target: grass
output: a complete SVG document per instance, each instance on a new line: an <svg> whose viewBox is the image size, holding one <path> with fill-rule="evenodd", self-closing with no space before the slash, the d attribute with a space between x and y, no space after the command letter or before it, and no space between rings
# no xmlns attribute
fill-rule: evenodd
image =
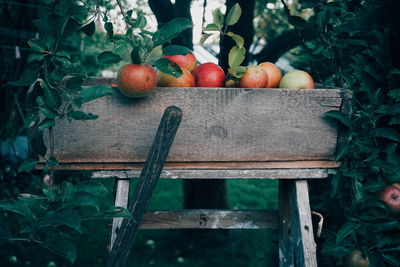
<svg viewBox="0 0 400 267"><path fill-rule="evenodd" d="M128 266L188 266L192 267L209 266L274 266L278 265L277 230L261 230L143 230L139 231L131 253ZM229 209L277 209L278 196L276 180L229 180L227 184ZM107 245L110 231L109 222L88 221L83 224L85 234L80 238L78 246L78 258L74 266L104 266L107 255ZM183 201L182 186L182 180L161 179L151 200L149 209L181 209ZM113 202L111 190L109 194L105 195L102 201L105 206ZM113 188L113 179L101 180L109 189ZM136 181L131 181L131 192L133 191Z"/></svg>

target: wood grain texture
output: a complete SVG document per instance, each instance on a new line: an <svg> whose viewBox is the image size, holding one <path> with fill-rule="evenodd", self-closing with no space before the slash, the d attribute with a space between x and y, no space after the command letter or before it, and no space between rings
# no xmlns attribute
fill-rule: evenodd
<svg viewBox="0 0 400 267"><path fill-rule="evenodd" d="M85 104L84 111L100 115L98 119L93 121L74 121L70 124L66 120L58 121L54 130L56 138L55 155L61 164L66 163L82 164L89 163L133 163L144 162L162 113L167 106L178 105L183 111L183 120L168 158L168 162L183 162L272 161L333 160L336 149L337 136L336 128L322 119L324 113L330 110L340 110L342 99L341 90L329 89L307 90L283 89L200 88L157 88L154 94L148 97L139 99L128 99L118 92L113 96L101 98Z"/></svg>
<svg viewBox="0 0 400 267"><path fill-rule="evenodd" d="M208 169L174 169L162 170L160 178L179 179L319 179L328 177L327 169L319 168L312 168L308 169L230 169L218 170ZM138 178L140 175L140 170L130 170L128 171L96 171L92 173L92 178L111 178L115 177L123 179L128 178Z"/></svg>
<svg viewBox="0 0 400 267"><path fill-rule="evenodd" d="M295 266L313 267L317 267L316 250L316 245L314 238L309 199L308 186L306 180L289 181L289 193L288 197L290 205L292 223L294 239L294 244Z"/></svg>
<svg viewBox="0 0 400 267"><path fill-rule="evenodd" d="M277 211L265 210L209 210L200 209L196 210L162 211L149 211L145 214L140 228L143 229L250 229L273 228L277 228L278 223L277 216Z"/></svg>
<svg viewBox="0 0 400 267"><path fill-rule="evenodd" d="M208 169L219 170L230 169L234 170L241 169L288 169L292 168L296 169L315 168L337 168L341 166L341 162L329 161L284 161L252 162L240 161L242 162L172 162L164 164L164 170L187 169L185 170ZM65 163L60 166L55 166L56 170L60 169L77 170L141 170L143 167L143 163ZM44 165L39 163L38 169L42 169Z"/></svg>
<svg viewBox="0 0 400 267"><path fill-rule="evenodd" d="M118 232L114 243L110 244L111 250L106 266L109 267L125 267L128 259L130 251L133 245L135 237L156 186L162 169L167 157L182 118L182 112L177 106L168 106L165 110L151 146L149 150L147 158L134 192L132 200L128 205L128 209L132 215L132 219L124 219Z"/></svg>
<svg viewBox="0 0 400 267"><path fill-rule="evenodd" d="M117 179L116 184L116 188L115 201L114 205L117 207L121 207L126 208L128 207L129 193L129 184L130 184L129 180L121 179ZM111 232L109 251L111 251L113 245L115 241L117 233L122 223L123 219L124 218L114 218L113 220Z"/></svg>
<svg viewBox="0 0 400 267"><path fill-rule="evenodd" d="M294 251L294 238L293 221L291 213L290 205L289 200L289 186L292 181L279 180L279 185L279 267L294 267L295 258Z"/></svg>

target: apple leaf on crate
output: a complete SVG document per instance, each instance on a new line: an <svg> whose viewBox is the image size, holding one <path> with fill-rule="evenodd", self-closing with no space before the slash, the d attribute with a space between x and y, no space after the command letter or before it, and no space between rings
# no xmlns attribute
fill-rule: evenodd
<svg viewBox="0 0 400 267"><path fill-rule="evenodd" d="M159 58L154 64L157 68L159 70L164 73L171 75L178 78L179 77L183 74L182 70L179 66L179 65L172 61L168 59L164 58Z"/></svg>

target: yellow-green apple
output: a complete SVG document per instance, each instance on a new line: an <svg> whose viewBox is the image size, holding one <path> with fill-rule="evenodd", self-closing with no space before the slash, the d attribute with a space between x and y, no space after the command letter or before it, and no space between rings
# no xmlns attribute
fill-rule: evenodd
<svg viewBox="0 0 400 267"><path fill-rule="evenodd" d="M258 65L258 66L262 67L265 72L267 73L268 77L268 82L266 86L266 88L277 88L279 85L282 75L281 70L274 64L270 62L263 62Z"/></svg>
<svg viewBox="0 0 400 267"><path fill-rule="evenodd" d="M370 265L370 260L369 262L368 258L364 258L361 251L357 249L354 249L350 254L345 257L344 262L345 267L369 267Z"/></svg>
<svg viewBox="0 0 400 267"><path fill-rule="evenodd" d="M313 79L310 74L304 71L300 70L292 70L294 71L287 72L282 78L279 84L280 89L281 88L300 89L311 89L315 88L314 80Z"/></svg>
<svg viewBox="0 0 400 267"><path fill-rule="evenodd" d="M195 80L196 86L199 87L224 87L225 83L225 74L222 68L216 64L209 62L208 63L204 63L200 65L195 69L193 73Z"/></svg>
<svg viewBox="0 0 400 267"><path fill-rule="evenodd" d="M186 69L190 71L190 72L194 70L195 69L197 65L197 61L194 55L190 53L189 53L185 55L177 55L163 56L166 58L174 62L179 65L182 69Z"/></svg>
<svg viewBox="0 0 400 267"><path fill-rule="evenodd" d="M178 78L172 75L167 74L159 71L157 73L158 81L157 85L161 87L193 87L195 86L195 82L194 77L191 72L185 69L182 69L182 75Z"/></svg>
<svg viewBox="0 0 400 267"><path fill-rule="evenodd" d="M268 82L268 76L266 72L264 71L262 67L258 66L249 66L247 70L240 79L239 82L239 86L242 88L265 88Z"/></svg>
<svg viewBox="0 0 400 267"><path fill-rule="evenodd" d="M133 98L141 97L149 95L154 89L157 83L157 75L154 69L150 66L146 64L140 64L142 65L134 64L128 64L121 67L118 72L117 77L117 82L119 90L126 96Z"/></svg>
<svg viewBox="0 0 400 267"><path fill-rule="evenodd" d="M389 208L390 211L394 213L400 213L400 190L397 186L391 185L389 185L384 187L379 191L378 195L379 199L380 199L386 203Z"/></svg>

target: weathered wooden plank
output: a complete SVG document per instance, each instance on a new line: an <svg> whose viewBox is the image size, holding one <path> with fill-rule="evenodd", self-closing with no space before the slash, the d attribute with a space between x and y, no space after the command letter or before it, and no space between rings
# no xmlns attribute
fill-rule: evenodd
<svg viewBox="0 0 400 267"><path fill-rule="evenodd" d="M294 267L295 258L294 253L294 246L293 223L289 200L289 184L294 182L290 181L280 180L279 183L279 267Z"/></svg>
<svg viewBox="0 0 400 267"><path fill-rule="evenodd" d="M117 92L114 96L100 98L84 105L84 111L99 114L99 119L92 121L75 121L71 124L64 120L58 121L54 131L56 137L55 154L60 163L124 163L144 162L160 117L166 106L177 105L183 110L184 116L181 127L168 158L168 162L259 161L333 160L336 149L336 128L322 119L324 113L330 110L339 110L341 105L341 91L333 89L303 90L281 89L203 88L157 88L155 93L148 97L140 99L128 99Z"/></svg>
<svg viewBox="0 0 400 267"><path fill-rule="evenodd" d="M129 191L129 180L123 179L117 179L116 184L116 190L115 201L114 205L117 207L121 207L126 208L128 207ZM112 247L115 241L117 233L120 227L123 220L123 218L114 218L113 220L111 232L109 251L111 251Z"/></svg>
<svg viewBox="0 0 400 267"><path fill-rule="evenodd" d="M118 232L114 244L109 244L112 248L106 264L107 267L123 267L125 266L137 232L157 183L162 169L167 157L182 118L182 112L177 106L169 106L165 110L148 154L148 156L133 195L132 202L128 204L128 209L132 215L132 219L124 219Z"/></svg>
<svg viewBox="0 0 400 267"><path fill-rule="evenodd" d="M316 250L316 245L314 239L313 229L310 209L308 187L306 180L298 180L296 181L291 181L289 185L289 199L291 212L291 216L294 235L294 244L295 266L304 267L317 267Z"/></svg>
<svg viewBox="0 0 400 267"><path fill-rule="evenodd" d="M208 169L176 169L162 170L160 178L181 179L319 179L328 177L327 169L315 168L308 169L232 169L218 170ZM92 178L110 178L115 177L124 179L125 178L138 178L140 175L140 170L130 170L128 171L96 171L92 173Z"/></svg>
<svg viewBox="0 0 400 267"><path fill-rule="evenodd" d="M164 165L164 170L175 169L212 169L216 170L231 169L288 169L293 168L297 169L310 168L337 168L341 166L341 162L329 161L270 161L268 162L180 162L171 162ZM54 168L57 170L139 170L143 168L143 163L87 163L65 163ZM43 165L39 165L38 168L43 168Z"/></svg>
<svg viewBox="0 0 400 267"><path fill-rule="evenodd" d="M277 211L265 210L200 210L158 211L149 211L145 214L140 228L143 229L251 229L272 228L276 229L278 225L278 215Z"/></svg>

